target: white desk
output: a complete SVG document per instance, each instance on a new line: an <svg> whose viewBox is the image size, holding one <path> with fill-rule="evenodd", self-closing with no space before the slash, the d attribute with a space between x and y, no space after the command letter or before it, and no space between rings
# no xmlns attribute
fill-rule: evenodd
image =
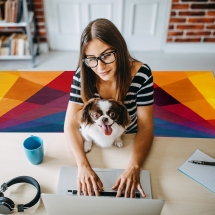
<svg viewBox="0 0 215 215"><path fill-rule="evenodd" d="M150 171L153 198L158 199L165 199L165 204L161 215L192 215L190 214L200 215L205 214L210 215L215 214L215 194L209 190L188 177L177 170L180 165L197 149L201 150L210 156L215 158L215 139L172 138L156 137L154 140L153 145L148 156L141 169L146 169ZM60 168L63 166L75 166L75 161L67 146L63 133L0 133L0 184L6 182L15 177L23 175L27 175L36 179L39 183L41 187L41 191L45 193L55 193L57 186ZM131 155L134 135L123 135L124 147L120 149L115 147L106 149L102 149L94 145L92 151L87 155L92 167L99 168L126 168ZM25 156L22 143L31 134L40 136L44 141L45 157L43 162L39 165L32 165ZM10 198L16 203L27 203L34 197L36 190L33 186L29 185L20 184L11 186L5 193L5 196ZM30 209L26 210L25 214L32 214L43 215L47 214L41 200L37 205Z"/></svg>

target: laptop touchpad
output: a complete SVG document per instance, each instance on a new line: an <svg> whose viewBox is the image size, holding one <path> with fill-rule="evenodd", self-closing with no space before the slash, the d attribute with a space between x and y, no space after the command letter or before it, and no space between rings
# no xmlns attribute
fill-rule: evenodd
<svg viewBox="0 0 215 215"><path fill-rule="evenodd" d="M118 176L117 171L96 171L96 173L102 182L103 184L103 188L104 186L105 191L112 190L113 185L116 183L117 177Z"/></svg>

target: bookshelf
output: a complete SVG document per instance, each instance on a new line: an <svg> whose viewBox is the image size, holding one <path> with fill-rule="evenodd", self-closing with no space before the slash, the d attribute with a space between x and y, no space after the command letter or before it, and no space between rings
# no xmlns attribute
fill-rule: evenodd
<svg viewBox="0 0 215 215"><path fill-rule="evenodd" d="M6 20L0 21L0 27L2 28L4 27L5 28L4 32L17 32L18 30L16 31L12 30L12 31L8 28L12 27L21 28L25 28L26 33L28 42L29 42L30 55L17 56L15 55L0 55L0 60L31 60L32 62L32 67L36 67L35 61L36 55L39 55L39 42L37 37L36 26L33 8L32 5L32 0L29 1L30 6L30 10L28 10L28 8L26 0L22 0L23 2L23 14L22 19L19 23L9 22L4 21ZM33 33L32 31L33 28Z"/></svg>

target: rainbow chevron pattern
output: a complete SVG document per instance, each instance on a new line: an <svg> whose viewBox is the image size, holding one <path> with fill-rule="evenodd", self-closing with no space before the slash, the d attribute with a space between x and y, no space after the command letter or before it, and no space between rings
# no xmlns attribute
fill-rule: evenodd
<svg viewBox="0 0 215 215"><path fill-rule="evenodd" d="M0 72L0 131L3 132L63 132L63 128L65 113L69 99L70 88L74 72L64 71L54 72L48 71L30 72L24 71L26 72Z"/></svg>
<svg viewBox="0 0 215 215"><path fill-rule="evenodd" d="M7 71L0 73L0 132L63 132L63 127L66 109L69 99L70 88L74 73L73 71ZM169 72L157 71L153 72L154 80L154 112L155 136L210 138L215 138L215 79L213 73L209 71L200 71L202 72L193 71Z"/></svg>
<svg viewBox="0 0 215 215"><path fill-rule="evenodd" d="M154 101L154 113L155 135L158 136L185 137L204 138L215 138L215 80L213 72L204 71L198 72L153 72L154 80Z"/></svg>

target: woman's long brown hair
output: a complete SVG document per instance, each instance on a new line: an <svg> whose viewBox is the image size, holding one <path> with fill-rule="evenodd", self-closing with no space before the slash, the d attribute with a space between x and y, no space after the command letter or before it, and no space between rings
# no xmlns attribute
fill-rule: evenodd
<svg viewBox="0 0 215 215"><path fill-rule="evenodd" d="M110 21L106 19L96 19L88 24L84 30L81 37L80 46L79 64L81 77L81 96L84 103L85 103L90 99L94 97L95 90L96 86L96 75L92 69L88 67L83 63L82 59L86 58L85 52L87 44L93 39L98 39L103 42L111 46L116 52L116 63L117 67L115 77L116 75L116 94L114 99L118 101L124 101L130 85L131 81L131 63L138 60L133 59L129 52L125 41L123 37L115 25Z"/></svg>

